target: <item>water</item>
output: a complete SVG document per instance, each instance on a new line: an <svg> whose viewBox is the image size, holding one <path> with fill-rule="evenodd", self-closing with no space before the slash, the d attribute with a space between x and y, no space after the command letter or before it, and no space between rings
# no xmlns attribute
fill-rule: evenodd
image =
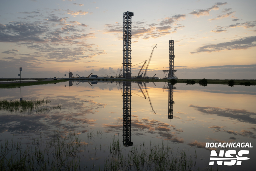
<svg viewBox="0 0 256 171"><path fill-rule="evenodd" d="M243 86L211 85L204 87L196 85L177 84L173 86L166 83L128 83L124 84L121 82L67 82L49 85L44 85L30 86L12 89L0 89L0 100L14 101L15 100L47 100L31 110L21 109L11 112L10 109L0 109L0 142L3 143L7 140L19 141L28 147L34 146L33 141L40 139L44 141L53 139L57 134L64 137L71 133L75 133L85 147L77 152L81 157L82 167L89 169L93 169L104 168L104 163L109 157L110 145L119 140L121 150L124 156L135 148L149 150L151 146L164 145L170 147L174 155L179 156L179 151L185 150L187 155L192 155L197 164L193 169L199 168L203 170L209 167L210 156L211 150L205 148L205 142L248 142L252 144L253 148L246 148L250 152L242 157L248 157L251 159L243 161L241 166L217 166L221 170L252 170L255 166L254 162L256 158L256 108L255 104L256 100L256 86L251 86L247 87ZM246 149L236 148L237 151ZM222 150L229 150L218 148L217 151ZM216 162L212 168L217 167ZM127 106L122 106L124 102ZM197 158L194 157L195 151Z"/></svg>

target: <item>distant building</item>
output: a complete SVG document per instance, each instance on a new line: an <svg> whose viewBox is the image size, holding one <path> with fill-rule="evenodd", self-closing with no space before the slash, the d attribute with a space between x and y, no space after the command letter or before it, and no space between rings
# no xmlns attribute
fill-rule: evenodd
<svg viewBox="0 0 256 171"><path fill-rule="evenodd" d="M98 76L96 75L92 75L89 77L94 78L98 78Z"/></svg>
<svg viewBox="0 0 256 171"><path fill-rule="evenodd" d="M69 72L69 78L72 78L73 74L72 72Z"/></svg>

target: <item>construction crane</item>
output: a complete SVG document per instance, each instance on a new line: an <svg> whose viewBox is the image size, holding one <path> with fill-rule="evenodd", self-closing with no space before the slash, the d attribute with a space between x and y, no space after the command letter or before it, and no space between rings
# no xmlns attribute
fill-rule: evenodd
<svg viewBox="0 0 256 171"><path fill-rule="evenodd" d="M138 74L138 77L142 77L142 75L143 73L141 74L141 72L144 67L144 65L146 64L147 60L145 60L144 64L142 66ZM141 75L140 75L141 74Z"/></svg>
<svg viewBox="0 0 256 171"><path fill-rule="evenodd" d="M91 72L90 75L86 78L89 78L92 74Z"/></svg>
<svg viewBox="0 0 256 171"><path fill-rule="evenodd" d="M152 57L154 50L157 46L157 43L153 48L148 62L147 66L145 70L144 77L146 76L147 70Z"/></svg>

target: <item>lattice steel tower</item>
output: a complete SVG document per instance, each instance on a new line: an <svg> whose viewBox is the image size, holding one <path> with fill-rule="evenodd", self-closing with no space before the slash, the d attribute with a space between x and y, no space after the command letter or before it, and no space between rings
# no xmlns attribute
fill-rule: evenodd
<svg viewBox="0 0 256 171"><path fill-rule="evenodd" d="M133 142L131 142L131 82L123 82L123 145L127 147L133 145Z"/></svg>
<svg viewBox="0 0 256 171"><path fill-rule="evenodd" d="M175 87L170 83L168 83L168 89L169 87L168 96L168 119L173 119L173 103L174 105L173 96L173 89L175 89Z"/></svg>
<svg viewBox="0 0 256 171"><path fill-rule="evenodd" d="M134 16L134 13L128 11L123 13L123 78L130 79L131 77L131 36L132 36L131 32L132 16Z"/></svg>
<svg viewBox="0 0 256 171"><path fill-rule="evenodd" d="M175 77L174 72L176 72L176 70L174 70L174 57L175 59L174 50L174 40L169 40L169 69L168 78L176 78L176 75Z"/></svg>

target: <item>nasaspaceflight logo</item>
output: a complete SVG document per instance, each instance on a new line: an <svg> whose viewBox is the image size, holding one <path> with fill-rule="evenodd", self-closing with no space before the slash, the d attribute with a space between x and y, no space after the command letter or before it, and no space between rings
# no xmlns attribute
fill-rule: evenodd
<svg viewBox="0 0 256 171"><path fill-rule="evenodd" d="M235 165L242 165L242 161L245 161L251 159L243 155L247 155L249 154L249 150L239 150L237 153L237 150L221 150L220 149L219 154L215 151L217 150L211 150L210 159L209 165L214 165L216 161L217 165L220 165L232 166ZM253 146L249 143L208 143L207 141L205 148L253 148Z"/></svg>

